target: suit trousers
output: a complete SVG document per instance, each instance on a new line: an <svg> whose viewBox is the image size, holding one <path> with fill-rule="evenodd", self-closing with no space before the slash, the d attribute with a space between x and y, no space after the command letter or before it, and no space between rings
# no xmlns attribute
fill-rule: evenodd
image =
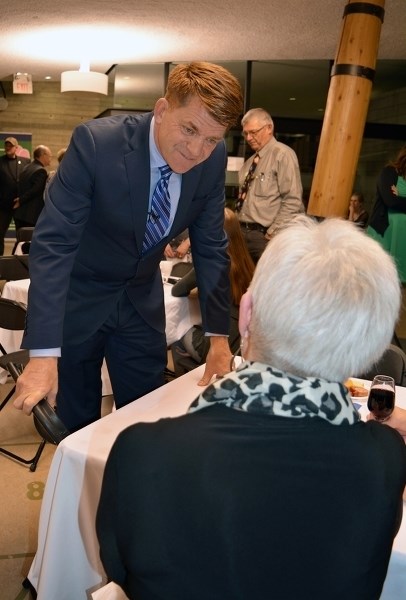
<svg viewBox="0 0 406 600"><path fill-rule="evenodd" d="M122 295L114 310L102 327L86 341L77 345L63 346L58 364L59 384L57 399L57 414L71 432L75 431L100 418L101 414L102 387L101 374L102 363L105 356L110 377L116 408L123 406L164 384L164 370L167 362L166 335L153 329L143 320L134 307L125 291Z"/></svg>

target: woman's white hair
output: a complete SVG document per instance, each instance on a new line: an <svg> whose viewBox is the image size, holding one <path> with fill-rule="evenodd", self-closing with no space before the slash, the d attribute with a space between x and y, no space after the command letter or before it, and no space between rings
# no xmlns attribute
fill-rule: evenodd
<svg viewBox="0 0 406 600"><path fill-rule="evenodd" d="M401 290L394 261L378 244L352 223L334 218L327 219L320 223L306 216L299 216L285 229L281 231L270 241L257 266L250 288L253 300L253 307L250 325L250 359L266 363L285 371L302 376L313 376L336 381L344 381L348 376L363 373L381 356L391 341L401 302Z"/></svg>

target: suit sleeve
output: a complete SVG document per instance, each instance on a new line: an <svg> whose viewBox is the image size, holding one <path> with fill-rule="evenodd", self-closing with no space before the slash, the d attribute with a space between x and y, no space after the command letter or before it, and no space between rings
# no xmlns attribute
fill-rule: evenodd
<svg viewBox="0 0 406 600"><path fill-rule="evenodd" d="M62 346L63 323L70 275L83 231L87 221L92 203L95 156L95 147L93 138L86 125L80 125L74 132L63 162L45 192L45 205L36 225L30 250L30 277L31 281L29 290L27 320L22 344L22 348L53 348Z"/></svg>
<svg viewBox="0 0 406 600"><path fill-rule="evenodd" d="M224 230L225 185L226 153L224 144L219 144L218 148L213 152L202 173L202 180L210 183L210 187L207 191L203 209L195 220L189 226L189 236L191 243L191 249L196 276L196 280L199 291L199 299L202 316L202 324L204 332L221 335L228 335L231 302L229 272L229 259L227 251L227 239Z"/></svg>

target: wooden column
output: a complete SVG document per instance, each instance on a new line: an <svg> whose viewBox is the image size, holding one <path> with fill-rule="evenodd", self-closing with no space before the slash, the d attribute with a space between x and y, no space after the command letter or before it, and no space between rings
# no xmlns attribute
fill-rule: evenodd
<svg viewBox="0 0 406 600"><path fill-rule="evenodd" d="M347 217L350 197L352 193L375 70L381 27L383 21L385 0L371 0L367 2L357 2L349 0L344 10L342 31L331 73L331 77L325 113L308 206L308 214L323 217Z"/></svg>

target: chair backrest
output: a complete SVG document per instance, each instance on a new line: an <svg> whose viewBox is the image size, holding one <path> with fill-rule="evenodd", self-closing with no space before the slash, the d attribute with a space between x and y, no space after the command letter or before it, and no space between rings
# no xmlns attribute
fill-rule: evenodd
<svg viewBox="0 0 406 600"><path fill-rule="evenodd" d="M30 242L32 238L34 227L22 227L16 230L16 237L17 243L20 242Z"/></svg>
<svg viewBox="0 0 406 600"><path fill-rule="evenodd" d="M13 255L9 256L0 256L0 280L13 281L13 280L28 279L29 277L29 255Z"/></svg>
<svg viewBox="0 0 406 600"><path fill-rule="evenodd" d="M393 377L396 385L402 386L406 386L406 354L401 348L395 345L391 344L384 353L380 360L370 368L368 372L363 374L360 378L372 380L376 375L383 374Z"/></svg>
<svg viewBox="0 0 406 600"><path fill-rule="evenodd" d="M180 278L186 275L192 268L193 270L193 265L192 263L184 262L179 262L174 264L171 270L171 276L176 277L180 277Z"/></svg>
<svg viewBox="0 0 406 600"><path fill-rule="evenodd" d="M16 331L24 330L25 326L26 312L26 308L24 304L8 299L0 297L0 328Z"/></svg>

